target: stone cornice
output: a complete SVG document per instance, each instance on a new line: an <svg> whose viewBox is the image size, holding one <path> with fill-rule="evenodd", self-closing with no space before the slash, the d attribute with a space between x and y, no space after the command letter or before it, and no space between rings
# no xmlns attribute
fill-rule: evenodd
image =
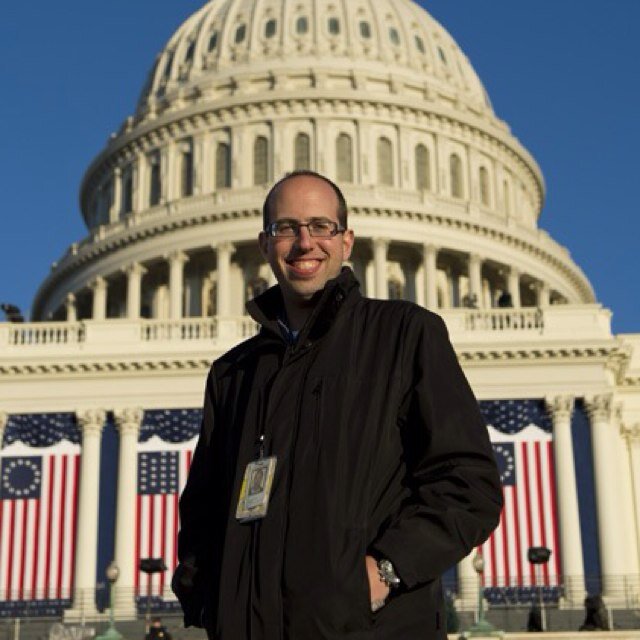
<svg viewBox="0 0 640 640"><path fill-rule="evenodd" d="M88 359L81 361L57 361L23 364L0 363L0 379L44 379L52 377L74 379L78 377L143 377L181 374L206 373L211 365L211 358L174 358L127 360ZM456 349L458 358L462 365L473 366L500 364L543 364L552 362L561 363L602 364L607 365L616 355L617 346L597 346L555 347L507 347L499 349L475 348L466 348Z"/></svg>

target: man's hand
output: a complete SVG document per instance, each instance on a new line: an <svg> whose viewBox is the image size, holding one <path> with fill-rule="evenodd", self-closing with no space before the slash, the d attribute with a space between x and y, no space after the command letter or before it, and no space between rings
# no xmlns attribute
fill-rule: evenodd
<svg viewBox="0 0 640 640"><path fill-rule="evenodd" d="M389 595L390 589L385 582L381 579L378 571L377 562L372 556L367 555L365 559L370 591L370 600L372 604L372 610L374 611L382 607L384 602Z"/></svg>

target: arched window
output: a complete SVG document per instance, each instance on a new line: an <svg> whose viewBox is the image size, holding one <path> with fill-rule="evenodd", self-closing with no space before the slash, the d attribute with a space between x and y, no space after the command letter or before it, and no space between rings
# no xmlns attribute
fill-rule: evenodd
<svg viewBox="0 0 640 640"><path fill-rule="evenodd" d="M395 279L388 280L388 300L399 300L403 299L404 295L403 285L399 280Z"/></svg>
<svg viewBox="0 0 640 640"><path fill-rule="evenodd" d="M424 144L418 144L415 150L416 185L417 189L422 190L430 190L431 188L430 161L429 150Z"/></svg>
<svg viewBox="0 0 640 640"><path fill-rule="evenodd" d="M418 35L414 35L414 39L417 50L422 54L426 53L425 52L425 47L423 39Z"/></svg>
<svg viewBox="0 0 640 640"><path fill-rule="evenodd" d="M310 136L304 133L298 133L296 136L294 146L294 170L305 170L310 169Z"/></svg>
<svg viewBox="0 0 640 640"><path fill-rule="evenodd" d="M462 163L459 155L453 153L450 157L450 172L451 194L454 197L459 198L463 198L462 171Z"/></svg>
<svg viewBox="0 0 640 640"><path fill-rule="evenodd" d="M353 182L353 158L352 139L348 134L342 133L338 136L336 143L337 178L338 182Z"/></svg>
<svg viewBox="0 0 640 640"><path fill-rule="evenodd" d="M182 197L187 197L193 195L193 168L193 152L191 142L185 142L181 144L180 165L180 191Z"/></svg>
<svg viewBox="0 0 640 640"><path fill-rule="evenodd" d="M277 28L277 21L275 18L271 18L266 22L265 27L265 36L267 39L272 38L276 34Z"/></svg>
<svg viewBox="0 0 640 640"><path fill-rule="evenodd" d="M490 202L489 181L489 176L486 167L482 166L479 170L480 197L483 205L489 206Z"/></svg>
<svg viewBox="0 0 640 640"><path fill-rule="evenodd" d="M340 20L336 17L329 17L328 20L328 30L331 35L338 35L340 32Z"/></svg>
<svg viewBox="0 0 640 640"><path fill-rule="evenodd" d="M187 62L191 62L193 59L194 54L195 50L195 41L191 41L186 51L184 61Z"/></svg>
<svg viewBox="0 0 640 640"><path fill-rule="evenodd" d="M378 182L382 185L393 186L394 180L392 145L391 141L385 137L378 138L377 148Z"/></svg>
<svg viewBox="0 0 640 640"><path fill-rule="evenodd" d="M511 215L511 195L510 188L508 180L504 179L503 184L504 209L506 215Z"/></svg>
<svg viewBox="0 0 640 640"><path fill-rule="evenodd" d="M400 44L400 37L398 31L395 27L390 27L389 29L389 33L390 41L396 46Z"/></svg>
<svg viewBox="0 0 640 640"><path fill-rule="evenodd" d="M235 37L235 44L239 44L244 41L246 34L246 26L245 24L241 24L236 28Z"/></svg>
<svg viewBox="0 0 640 640"><path fill-rule="evenodd" d="M226 143L221 142L217 144L216 153L215 180L216 188L227 188L231 186L231 154L230 145Z"/></svg>
<svg viewBox="0 0 640 640"><path fill-rule="evenodd" d="M161 181L160 162L159 154L155 153L149 157L150 172L149 189L149 205L154 206L160 203L162 187Z"/></svg>
<svg viewBox="0 0 640 640"><path fill-rule="evenodd" d="M308 18L305 16L299 16L296 21L296 33L300 35L308 33Z"/></svg>
<svg viewBox="0 0 640 640"><path fill-rule="evenodd" d="M360 34L362 38L369 39L371 38L371 29L370 24L366 21L360 21L359 26Z"/></svg>
<svg viewBox="0 0 640 640"><path fill-rule="evenodd" d="M132 167L129 163L122 172L122 189L121 214L124 215L130 213L133 208L133 172Z"/></svg>
<svg viewBox="0 0 640 640"><path fill-rule="evenodd" d="M446 65L448 64L448 62L444 51L439 45L438 49L438 53L441 61Z"/></svg>
<svg viewBox="0 0 640 640"><path fill-rule="evenodd" d="M253 171L254 177L253 181L255 185L261 185L267 183L269 180L268 153L268 139L264 136L258 136L254 142L254 154L253 163L254 167Z"/></svg>
<svg viewBox="0 0 640 640"><path fill-rule="evenodd" d="M218 31L214 31L211 35L209 40L208 47L208 51L211 52L215 50L217 46L218 36Z"/></svg>

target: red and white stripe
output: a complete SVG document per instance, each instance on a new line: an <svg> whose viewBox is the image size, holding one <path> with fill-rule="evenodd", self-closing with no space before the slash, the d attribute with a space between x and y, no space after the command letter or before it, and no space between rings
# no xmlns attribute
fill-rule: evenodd
<svg viewBox="0 0 640 640"><path fill-rule="evenodd" d="M45 448L31 448L19 443L4 448L0 457L37 456L42 458L42 481L40 498L0 500L0 600L49 600L70 599L72 594L77 523L77 500L79 476L80 446L63 441L56 446Z"/></svg>
<svg viewBox="0 0 640 640"><path fill-rule="evenodd" d="M500 524L481 549L485 560L484 587L524 587L536 585L555 586L560 584L561 569L554 462L551 435L535 426L531 425L511 437L489 427L492 443L507 442L514 444L516 471L516 485L503 487L505 505L501 515ZM537 568L527 560L528 547L543 546L552 550L549 562Z"/></svg>
<svg viewBox="0 0 640 640"><path fill-rule="evenodd" d="M159 596L165 599L176 599L170 588L171 577L177 565L177 539L179 528L179 513L178 508L179 496L185 485L197 438L184 443L174 444L164 442L155 436L147 442L139 444L138 452L165 451L179 451L179 469L178 492L173 494L137 495L136 540L136 568L142 558L163 558L168 571L150 575L140 571L136 572L135 589L139 596Z"/></svg>

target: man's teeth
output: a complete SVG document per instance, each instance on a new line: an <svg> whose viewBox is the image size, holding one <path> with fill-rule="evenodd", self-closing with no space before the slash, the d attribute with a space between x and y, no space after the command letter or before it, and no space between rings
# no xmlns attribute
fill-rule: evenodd
<svg viewBox="0 0 640 640"><path fill-rule="evenodd" d="M294 264L295 267L302 270L310 270L315 268L317 264L317 261L310 260L308 261L296 261Z"/></svg>

